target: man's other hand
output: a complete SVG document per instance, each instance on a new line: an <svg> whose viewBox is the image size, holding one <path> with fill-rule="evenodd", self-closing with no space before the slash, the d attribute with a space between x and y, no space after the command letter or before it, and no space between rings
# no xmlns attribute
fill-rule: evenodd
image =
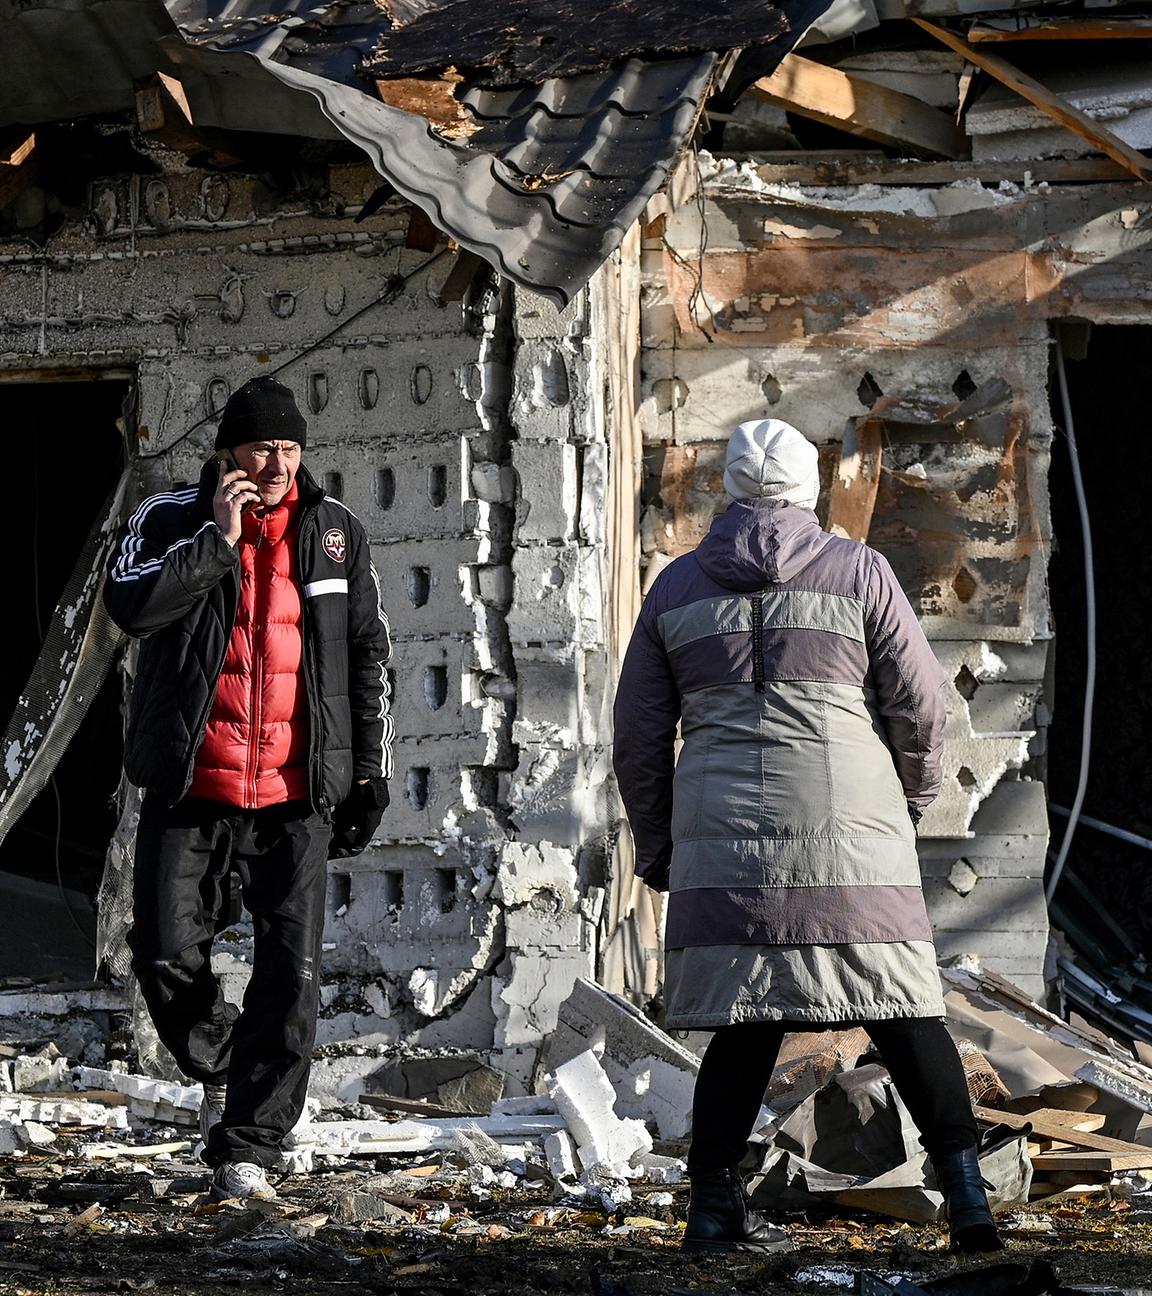
<svg viewBox="0 0 1152 1296"><path fill-rule="evenodd" d="M214 520L230 545L235 546L241 535L241 514L246 505L260 503L260 497L256 487L241 469L225 470L225 465L221 461L219 483L213 499Z"/></svg>
<svg viewBox="0 0 1152 1296"><path fill-rule="evenodd" d="M338 806L334 814L334 828L329 850L329 859L345 858L358 855L366 848L379 824L390 799L387 782L381 778L356 783L345 800Z"/></svg>

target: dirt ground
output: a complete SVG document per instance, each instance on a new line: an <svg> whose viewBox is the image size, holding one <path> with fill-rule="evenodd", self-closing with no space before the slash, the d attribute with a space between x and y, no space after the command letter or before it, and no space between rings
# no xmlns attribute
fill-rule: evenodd
<svg viewBox="0 0 1152 1296"><path fill-rule="evenodd" d="M476 1191L463 1172L364 1162L289 1178L280 1185L282 1204L244 1210L239 1204L207 1205L205 1171L192 1165L102 1166L56 1155L0 1160L0 1294L155 1292L205 1296L237 1290L474 1296L502 1292L603 1296L661 1296L850 1291L854 1272L865 1269L917 1278L954 1274L999 1262L1043 1259L1055 1264L1067 1288L1106 1287L1152 1296L1152 1201L1075 1197L1015 1213L1003 1221L1008 1250L999 1260L950 1257L940 1228L905 1225L862 1214L822 1219L800 1216L786 1222L798 1249L766 1258L689 1257L678 1250L688 1188L634 1187L634 1199L610 1217L601 1210L558 1205L554 1188L543 1182L515 1190ZM340 1224L358 1194L370 1194L377 1210L386 1198L411 1218ZM658 1193L672 1193L672 1205L650 1202ZM997 1296L991 1282L978 1296Z"/></svg>

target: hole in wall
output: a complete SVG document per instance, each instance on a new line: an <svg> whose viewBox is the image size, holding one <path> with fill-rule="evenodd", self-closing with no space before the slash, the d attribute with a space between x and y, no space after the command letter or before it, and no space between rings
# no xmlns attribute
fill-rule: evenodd
<svg viewBox="0 0 1152 1296"><path fill-rule="evenodd" d="M447 667L440 665L434 665L426 667L424 675L424 693L426 702L430 711L437 711L443 707L447 699L448 690Z"/></svg>
<svg viewBox="0 0 1152 1296"><path fill-rule="evenodd" d="M979 682L971 671L966 665L962 665L954 678L954 684L957 690L965 700L972 700L979 686Z"/></svg>
<svg viewBox="0 0 1152 1296"><path fill-rule="evenodd" d="M471 808L477 808L483 806L496 806L499 802L499 769L486 766L476 766L463 769L461 773L461 790L464 803Z"/></svg>
<svg viewBox="0 0 1152 1296"><path fill-rule="evenodd" d="M438 868L434 870L436 898L440 913L445 914L452 912L456 906L458 877L456 869L450 868Z"/></svg>
<svg viewBox="0 0 1152 1296"><path fill-rule="evenodd" d="M327 376L324 372L318 371L309 375L307 389L307 396L309 407L313 413L320 413L327 405L329 393Z"/></svg>
<svg viewBox="0 0 1152 1296"><path fill-rule="evenodd" d="M230 387L225 379L217 377L210 380L207 386L205 400L207 413L213 418L218 419L222 413L230 393Z"/></svg>
<svg viewBox="0 0 1152 1296"><path fill-rule="evenodd" d="M349 906L351 902L351 876L347 873L334 872L330 876L328 894L333 913L338 914Z"/></svg>
<svg viewBox="0 0 1152 1296"><path fill-rule="evenodd" d="M867 408L872 408L884 393L873 376L870 372L865 372L857 388L857 396L861 404Z"/></svg>
<svg viewBox="0 0 1152 1296"><path fill-rule="evenodd" d="M361 405L364 409L374 408L378 400L380 383L377 371L371 367L360 372L358 387L359 398Z"/></svg>
<svg viewBox="0 0 1152 1296"><path fill-rule="evenodd" d="M978 782L972 771L967 766L962 766L957 772L957 780L964 789L970 791L974 789L978 786Z"/></svg>
<svg viewBox="0 0 1152 1296"><path fill-rule="evenodd" d="M404 905L404 875L402 870L396 869L384 870L382 881L382 892L384 905L388 913L393 916L397 915Z"/></svg>
<svg viewBox="0 0 1152 1296"><path fill-rule="evenodd" d="M423 567L414 567L409 570L406 579L406 585L409 598L413 606L418 608L424 606L428 601L430 596L431 582L430 569Z"/></svg>
<svg viewBox="0 0 1152 1296"><path fill-rule="evenodd" d="M779 402L783 393L782 386L772 374L765 376L761 383L761 389L765 399L770 406Z"/></svg>
<svg viewBox="0 0 1152 1296"><path fill-rule="evenodd" d="M966 604L971 601L978 588L977 582L967 568L962 567L957 573L953 580L952 585L957 597L961 603Z"/></svg>
<svg viewBox="0 0 1152 1296"><path fill-rule="evenodd" d="M340 501L343 497L344 485L342 473L333 470L324 472L323 477L323 489L331 497Z"/></svg>
<svg viewBox="0 0 1152 1296"><path fill-rule="evenodd" d="M430 397L433 384L433 377L431 369L426 365L420 364L413 369L410 378L410 393L412 401L419 405L426 403Z"/></svg>
<svg viewBox="0 0 1152 1296"><path fill-rule="evenodd" d="M958 401L963 402L977 390L977 384L972 378L969 372L965 368L957 377L952 385L952 390Z"/></svg>
<svg viewBox="0 0 1152 1296"><path fill-rule="evenodd" d="M444 505L447 497L447 465L434 465L428 469L428 480L427 491L430 502L435 509Z"/></svg>
<svg viewBox="0 0 1152 1296"><path fill-rule="evenodd" d="M413 809L418 810L424 809L428 803L430 774L429 767L412 767L407 771L406 780L406 798Z"/></svg>
<svg viewBox="0 0 1152 1296"><path fill-rule="evenodd" d="M376 501L381 510L387 510L392 507L395 496L395 476L393 470L387 467L377 469L375 477L375 495Z"/></svg>

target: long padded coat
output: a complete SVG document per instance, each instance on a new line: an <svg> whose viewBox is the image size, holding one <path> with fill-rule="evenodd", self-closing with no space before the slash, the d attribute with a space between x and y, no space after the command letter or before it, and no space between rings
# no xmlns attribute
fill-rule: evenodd
<svg viewBox="0 0 1152 1296"><path fill-rule="evenodd" d="M737 501L718 517L701 545L663 570L648 593L622 668L615 710L615 770L636 846L636 871L651 885L668 892L665 983L669 1027L705 1029L749 1020L828 1022L943 1015L943 1004L909 808L923 809L939 792L944 714L941 670L886 560L868 547L823 533L812 511L783 503ZM678 722L684 743L677 762L674 749Z"/></svg>

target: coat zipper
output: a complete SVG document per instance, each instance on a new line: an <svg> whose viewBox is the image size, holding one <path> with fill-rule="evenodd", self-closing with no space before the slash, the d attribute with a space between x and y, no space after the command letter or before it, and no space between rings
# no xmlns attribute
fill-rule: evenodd
<svg viewBox="0 0 1152 1296"><path fill-rule="evenodd" d="M752 595L752 651L753 679L755 691L760 694L765 693L764 660L763 633L764 625L763 594Z"/></svg>
<svg viewBox="0 0 1152 1296"><path fill-rule="evenodd" d="M322 727L314 639L312 632L312 613L303 594L305 583L305 535L317 512L314 506L303 513L299 521L297 535L297 563L302 606L302 632L305 666L305 683L309 706L309 747L309 778L314 807L327 817L331 808L323 791L321 769Z"/></svg>
<svg viewBox="0 0 1152 1296"><path fill-rule="evenodd" d="M256 776L258 770L259 746L262 720L265 644L268 628L265 622L272 571L270 567L265 575L261 573L262 530L259 523L253 547L253 574L255 585L253 608L253 621L251 629L252 679L249 713L251 728L245 777L245 786L251 808L256 808L258 799ZM261 635L261 642L257 644L257 635Z"/></svg>

